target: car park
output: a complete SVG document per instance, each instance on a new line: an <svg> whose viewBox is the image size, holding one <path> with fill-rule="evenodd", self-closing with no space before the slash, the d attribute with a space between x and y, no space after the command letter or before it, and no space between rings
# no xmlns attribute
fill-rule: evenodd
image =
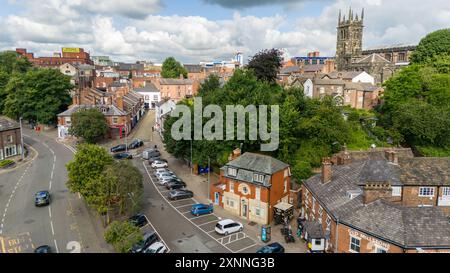
<svg viewBox="0 0 450 273"><path fill-rule="evenodd" d="M143 253L163 253L167 252L167 248L163 243L159 242L155 242L144 250Z"/></svg>
<svg viewBox="0 0 450 273"><path fill-rule="evenodd" d="M243 225L240 223L230 219L226 219L218 222L215 227L215 230L218 234L223 235L228 235L234 233L239 232L243 230Z"/></svg>
<svg viewBox="0 0 450 273"><path fill-rule="evenodd" d="M164 168L168 167L168 166L167 162L159 161L154 161L151 165L152 168Z"/></svg>
<svg viewBox="0 0 450 273"><path fill-rule="evenodd" d="M50 246L46 245L44 245L37 247L34 251L34 253L52 253L52 250Z"/></svg>
<svg viewBox="0 0 450 273"><path fill-rule="evenodd" d="M40 206L45 206L50 204L50 193L47 191L40 191L35 194L35 206L39 207Z"/></svg>
<svg viewBox="0 0 450 273"><path fill-rule="evenodd" d="M174 190L169 192L169 199L172 200L178 200L192 198L194 195L192 191L184 190Z"/></svg>
<svg viewBox="0 0 450 273"><path fill-rule="evenodd" d="M209 214L213 213L213 205L201 204L196 204L192 206L191 210L191 214L197 216L203 215L205 214Z"/></svg>
<svg viewBox="0 0 450 273"><path fill-rule="evenodd" d="M147 248L154 243L158 241L158 237L155 231L151 230L152 231L148 231L143 234L143 239L139 242L134 245L131 250L132 253L141 253Z"/></svg>
<svg viewBox="0 0 450 273"><path fill-rule="evenodd" d="M138 227L143 227L148 224L148 221L145 215L141 213L139 213L129 218L129 221L134 225Z"/></svg>
<svg viewBox="0 0 450 273"><path fill-rule="evenodd" d="M120 144L122 145L118 145L111 148L110 151L113 153L126 151L127 148L125 144Z"/></svg>
<svg viewBox="0 0 450 273"><path fill-rule="evenodd" d="M285 251L284 247L280 244L278 242L274 242L274 243L267 245L259 249L256 253L284 253Z"/></svg>
<svg viewBox="0 0 450 273"><path fill-rule="evenodd" d="M144 145L144 142L142 140L138 139L134 139L128 146L128 149L135 149L140 147Z"/></svg>
<svg viewBox="0 0 450 273"><path fill-rule="evenodd" d="M164 184L168 190L182 189L186 187L186 183L185 183L181 181L174 180L170 180Z"/></svg>
<svg viewBox="0 0 450 273"><path fill-rule="evenodd" d="M125 159L131 159L133 158L131 154L127 153L117 153L119 154L115 154L114 153L113 158L120 160Z"/></svg>

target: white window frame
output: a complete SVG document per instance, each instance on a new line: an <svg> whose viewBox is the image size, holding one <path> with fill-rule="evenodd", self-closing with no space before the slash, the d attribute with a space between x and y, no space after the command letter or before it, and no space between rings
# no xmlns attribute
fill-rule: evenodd
<svg viewBox="0 0 450 273"><path fill-rule="evenodd" d="M379 254L388 253L388 250L385 248L381 246L377 245L375 245L375 253L381 253ZM378 252L378 250L381 250L385 252Z"/></svg>
<svg viewBox="0 0 450 273"><path fill-rule="evenodd" d="M230 192L234 192L234 182L230 181L229 184L230 182Z"/></svg>
<svg viewBox="0 0 450 273"><path fill-rule="evenodd" d="M449 196L450 198L450 187L442 187L442 194L443 198L445 196Z"/></svg>
<svg viewBox="0 0 450 273"><path fill-rule="evenodd" d="M253 176L253 181L256 182L263 183L264 181L264 175L258 174L259 173L254 173Z"/></svg>
<svg viewBox="0 0 450 273"><path fill-rule="evenodd" d="M259 201L260 199L261 201L261 188L259 187L255 187L255 199Z"/></svg>
<svg viewBox="0 0 450 273"><path fill-rule="evenodd" d="M435 188L433 187L420 187L419 190L419 197L434 197L435 193Z"/></svg>
<svg viewBox="0 0 450 273"><path fill-rule="evenodd" d="M112 117L112 124L118 124L118 117Z"/></svg>
<svg viewBox="0 0 450 273"><path fill-rule="evenodd" d="M361 247L361 238L354 236L350 235L349 247L349 251L353 253L360 253ZM356 245L352 241L352 239L358 240L358 245L359 251L354 250L352 249L352 245Z"/></svg>
<svg viewBox="0 0 450 273"><path fill-rule="evenodd" d="M261 208L257 207L255 209L255 215L257 216L261 216Z"/></svg>
<svg viewBox="0 0 450 273"><path fill-rule="evenodd" d="M285 179L284 182L284 193L287 193L288 186L287 185L287 179Z"/></svg>
<svg viewBox="0 0 450 273"><path fill-rule="evenodd" d="M392 186L392 196L402 196L402 187L400 186Z"/></svg>
<svg viewBox="0 0 450 273"><path fill-rule="evenodd" d="M229 167L227 171L227 172L229 176L233 176L236 177L237 175L237 169L233 168L231 168Z"/></svg>

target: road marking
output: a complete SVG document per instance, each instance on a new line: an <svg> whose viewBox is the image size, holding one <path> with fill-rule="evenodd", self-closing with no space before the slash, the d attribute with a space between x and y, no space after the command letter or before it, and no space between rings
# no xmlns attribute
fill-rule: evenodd
<svg viewBox="0 0 450 273"><path fill-rule="evenodd" d="M206 232L203 230L201 228L179 211L177 209L171 202L170 203L159 190L152 178L144 162L143 161L143 165L146 171L146 172L150 179L153 184L163 199L166 200L167 203L181 215L193 225L214 240L217 241L216 239L207 232ZM235 253L231 249L224 245L222 245L223 247L232 253ZM197 203L198 203L194 198L190 198Z"/></svg>
<svg viewBox="0 0 450 273"><path fill-rule="evenodd" d="M202 224L197 225L200 227L201 226L215 222L217 222L217 220L212 220L214 221L210 221Z"/></svg>
<svg viewBox="0 0 450 273"><path fill-rule="evenodd" d="M55 235L54 230L53 223L54 222L50 221L51 229L53 237Z"/></svg>
<svg viewBox="0 0 450 273"><path fill-rule="evenodd" d="M59 253L58 245L57 244L56 239L54 239L55 249L56 247L56 252Z"/></svg>
<svg viewBox="0 0 450 273"><path fill-rule="evenodd" d="M169 247L160 234L159 234L157 230L149 220L148 218L144 213L145 219L146 217L147 222L152 228L156 233L161 240L164 244L166 247L168 251L166 252L169 253L171 251Z"/></svg>
<svg viewBox="0 0 450 273"><path fill-rule="evenodd" d="M2 237L0 237L0 242L2 247L1 250L2 248L2 253L6 253L5 245L4 240L4 238Z"/></svg>
<svg viewBox="0 0 450 273"><path fill-rule="evenodd" d="M254 244L249 246L241 249L235 252L238 252L236 253L241 252L245 250L255 246L259 244L254 243L256 244Z"/></svg>
<svg viewBox="0 0 450 273"><path fill-rule="evenodd" d="M48 209L49 207L49 214L51 220L52 216L51 208L49 205Z"/></svg>
<svg viewBox="0 0 450 273"><path fill-rule="evenodd" d="M187 205L175 206L175 208L178 208L176 209L185 207L189 206L193 206L195 204L189 204Z"/></svg>

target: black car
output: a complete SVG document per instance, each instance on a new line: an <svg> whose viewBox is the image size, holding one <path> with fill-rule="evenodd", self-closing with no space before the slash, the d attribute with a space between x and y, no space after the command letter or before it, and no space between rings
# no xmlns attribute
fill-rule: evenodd
<svg viewBox="0 0 450 273"><path fill-rule="evenodd" d="M140 147L144 145L144 142L143 141L139 139L137 139L133 140L128 146L128 149L135 149Z"/></svg>
<svg viewBox="0 0 450 273"><path fill-rule="evenodd" d="M284 253L285 251L284 247L280 244L276 242L271 244L270 244L263 247L258 250L257 253Z"/></svg>
<svg viewBox="0 0 450 273"><path fill-rule="evenodd" d="M169 194L169 199L172 200L176 200L192 198L194 195L192 191L187 190L183 190L177 189L179 190L172 190Z"/></svg>
<svg viewBox="0 0 450 273"><path fill-rule="evenodd" d="M34 253L52 253L51 247L47 245L45 245L37 247L34 251Z"/></svg>
<svg viewBox="0 0 450 273"><path fill-rule="evenodd" d="M147 248L154 243L159 239L155 231L147 231L149 232L145 232L143 236L143 240L137 243L132 247L131 252L134 253L141 253Z"/></svg>
<svg viewBox="0 0 450 273"><path fill-rule="evenodd" d="M129 218L129 221L134 225L138 227L142 227L146 225L147 225L148 222L146 216L143 214L139 213Z"/></svg>
<svg viewBox="0 0 450 273"><path fill-rule="evenodd" d="M127 149L125 144L121 144L111 148L110 151L113 153L126 151L126 149Z"/></svg>
<svg viewBox="0 0 450 273"><path fill-rule="evenodd" d="M172 180L171 181L166 183L165 185L168 190L172 190L181 189L185 187L186 187L186 183L182 181Z"/></svg>
<svg viewBox="0 0 450 273"><path fill-rule="evenodd" d="M114 158L119 160L124 159L131 159L133 158L131 154L127 153L117 153L119 154L114 154L113 156Z"/></svg>
<svg viewBox="0 0 450 273"><path fill-rule="evenodd" d="M50 204L50 193L47 191L40 191L35 194L35 206L45 206Z"/></svg>

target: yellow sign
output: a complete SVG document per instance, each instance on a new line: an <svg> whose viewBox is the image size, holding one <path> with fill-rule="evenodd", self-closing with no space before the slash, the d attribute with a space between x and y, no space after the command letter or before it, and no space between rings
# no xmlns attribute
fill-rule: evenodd
<svg viewBox="0 0 450 273"><path fill-rule="evenodd" d="M80 48L62 48L62 52L65 53L78 53L80 52Z"/></svg>

